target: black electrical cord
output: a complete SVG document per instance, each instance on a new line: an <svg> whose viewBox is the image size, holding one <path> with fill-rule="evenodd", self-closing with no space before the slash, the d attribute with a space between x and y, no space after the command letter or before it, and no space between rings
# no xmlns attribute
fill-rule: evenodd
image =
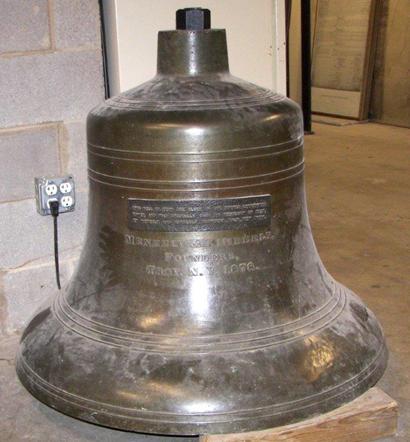
<svg viewBox="0 0 410 442"><path fill-rule="evenodd" d="M53 215L54 233L54 250L55 264L56 278L57 286L59 290L61 289L60 280L59 262L58 243L58 227L57 220L59 213L59 203L56 199L56 201L51 201L50 204L50 210L52 217Z"/></svg>

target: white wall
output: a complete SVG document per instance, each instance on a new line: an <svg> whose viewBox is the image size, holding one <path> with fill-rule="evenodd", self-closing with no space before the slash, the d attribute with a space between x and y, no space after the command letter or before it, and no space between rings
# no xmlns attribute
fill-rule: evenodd
<svg viewBox="0 0 410 442"><path fill-rule="evenodd" d="M233 74L260 85L285 94L286 88L285 27L284 0L202 0L198 5L186 0L104 0L104 9L108 47L111 96L133 87L149 79L155 74L157 34L159 30L175 29L175 11L181 7L200 6L211 10L211 27L216 28L223 28L227 29L230 69Z"/></svg>

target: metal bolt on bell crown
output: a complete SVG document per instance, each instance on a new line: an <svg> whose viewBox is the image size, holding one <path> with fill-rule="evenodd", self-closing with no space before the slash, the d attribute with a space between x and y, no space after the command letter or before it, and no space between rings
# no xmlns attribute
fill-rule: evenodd
<svg viewBox="0 0 410 442"><path fill-rule="evenodd" d="M303 132L300 107L287 98L233 76L229 73L225 30L210 28L210 14L206 9L178 10L178 30L158 32L158 73L152 80L110 99L91 111L88 117L89 216L87 234L79 265L68 286L31 320L22 337L16 368L21 381L36 398L64 413L94 423L127 430L152 433L183 434L242 432L286 424L328 411L357 397L377 382L386 368L387 352L382 331L376 319L360 299L326 272L315 248L307 215L303 177Z"/></svg>

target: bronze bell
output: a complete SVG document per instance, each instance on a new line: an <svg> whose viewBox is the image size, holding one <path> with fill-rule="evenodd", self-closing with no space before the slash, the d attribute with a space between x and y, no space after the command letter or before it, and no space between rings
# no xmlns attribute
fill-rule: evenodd
<svg viewBox="0 0 410 442"><path fill-rule="evenodd" d="M89 215L86 241L76 273L66 288L31 320L23 335L16 368L23 384L37 399L71 416L102 425L147 433L184 434L242 432L285 424L331 410L363 393L378 381L386 368L387 354L383 333L375 317L352 292L334 280L323 267L312 239L306 208L303 174L303 131L300 108L291 100L233 76L229 73L225 30L209 29L209 10L193 9L178 11L177 30L158 33L158 73L152 80L109 100L91 111L88 118Z"/></svg>

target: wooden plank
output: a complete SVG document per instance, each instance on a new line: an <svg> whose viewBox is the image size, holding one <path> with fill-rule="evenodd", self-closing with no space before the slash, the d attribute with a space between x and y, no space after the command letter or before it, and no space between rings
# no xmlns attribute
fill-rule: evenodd
<svg viewBox="0 0 410 442"><path fill-rule="evenodd" d="M290 22L289 39L288 43L289 47L289 57L288 61L289 69L288 76L289 74L289 97L300 105L302 102L302 92L301 69L301 6L299 1L292 1L291 6Z"/></svg>
<svg viewBox="0 0 410 442"><path fill-rule="evenodd" d="M374 61L375 35L374 23L377 0L346 0L342 2L336 2L329 0L318 0L316 14L312 61L312 106L313 112L323 113L360 119L367 118L369 106L369 94ZM348 97L350 92L355 99L350 105L340 106L340 99ZM334 90L334 101L328 91ZM327 91L324 95L320 92Z"/></svg>
<svg viewBox="0 0 410 442"><path fill-rule="evenodd" d="M352 91L331 89L315 87L312 87L312 107L316 113L320 113L355 118L357 118L359 110L361 98L361 93L358 91Z"/></svg>
<svg viewBox="0 0 410 442"><path fill-rule="evenodd" d="M376 16L378 19L378 14L380 10L380 0L373 0L371 4L369 16L367 37L365 58L364 60L362 78L363 78L361 90L361 99L359 113L359 120L363 120L368 118L370 103L370 96L374 69L377 37L377 26L375 26Z"/></svg>
<svg viewBox="0 0 410 442"><path fill-rule="evenodd" d="M313 49L312 72L312 85L319 87L341 90L360 91L361 87L363 66L365 57L369 16L372 0L349 0L341 2L335 2L331 0L319 0L317 12L315 40Z"/></svg>
<svg viewBox="0 0 410 442"><path fill-rule="evenodd" d="M382 2L379 14L379 22L374 76L371 97L371 115L376 121L410 128L410 6L409 0L390 0Z"/></svg>
<svg viewBox="0 0 410 442"><path fill-rule="evenodd" d="M319 123L328 125L341 127L368 123L368 120L359 120L348 118L337 117L333 116L318 114L314 114L312 117L312 121L315 123Z"/></svg>
<svg viewBox="0 0 410 442"><path fill-rule="evenodd" d="M200 437L200 442L254 442L258 441L265 442L316 442L320 441L343 442L368 442L380 438L394 435L397 429L398 409L398 403L376 386L355 400L341 407L326 414L294 424L260 431L245 433L218 435L204 435Z"/></svg>

